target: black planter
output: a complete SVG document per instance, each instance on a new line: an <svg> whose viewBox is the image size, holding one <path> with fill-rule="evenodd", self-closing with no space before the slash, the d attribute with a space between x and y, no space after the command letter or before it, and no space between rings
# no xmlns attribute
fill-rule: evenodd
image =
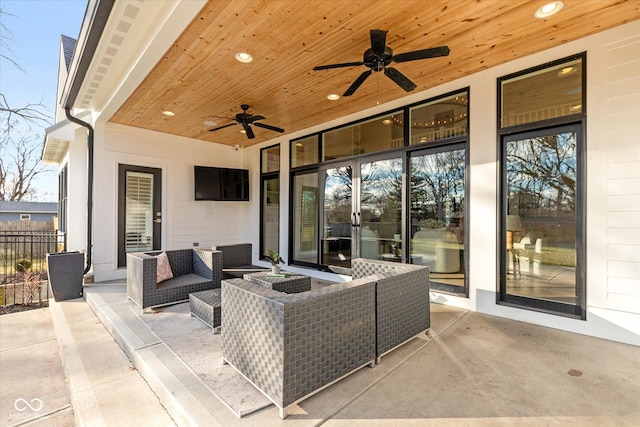
<svg viewBox="0 0 640 427"><path fill-rule="evenodd" d="M77 252L63 252L59 253L53 253L47 254L48 277L55 301L61 301L78 298L83 295L84 254Z"/></svg>

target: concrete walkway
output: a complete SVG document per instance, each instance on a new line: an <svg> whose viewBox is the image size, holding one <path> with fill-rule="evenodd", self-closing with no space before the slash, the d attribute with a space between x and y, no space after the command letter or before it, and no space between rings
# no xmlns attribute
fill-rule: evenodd
<svg viewBox="0 0 640 427"><path fill-rule="evenodd" d="M640 348L470 312L436 304L432 304L432 328L428 337L416 338L383 358L382 363L373 369L365 368L295 406L287 420L279 420L277 408L272 406L241 418L236 417L177 356L144 323L127 302L123 283L86 285L84 299L52 304L50 309L0 316L1 396L2 425L18 425L14 404L17 399L41 399L45 406L38 412L52 418L39 421L44 425L99 425L116 426L137 425L308 426L317 425L340 426L634 426L640 425Z"/></svg>

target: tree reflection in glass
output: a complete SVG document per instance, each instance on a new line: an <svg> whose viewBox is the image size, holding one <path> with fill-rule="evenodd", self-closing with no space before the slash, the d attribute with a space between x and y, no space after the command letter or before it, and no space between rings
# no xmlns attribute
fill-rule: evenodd
<svg viewBox="0 0 640 427"><path fill-rule="evenodd" d="M464 245L465 157L465 149L452 150L411 157L410 193L411 197L411 263L430 266L432 282L464 289Z"/></svg>
<svg viewBox="0 0 640 427"><path fill-rule="evenodd" d="M519 219L520 229L504 231L513 235L508 239L506 264L508 273L507 282L507 292L514 295L572 303L576 303L575 279L576 249L576 132L566 132L506 142L506 215Z"/></svg>

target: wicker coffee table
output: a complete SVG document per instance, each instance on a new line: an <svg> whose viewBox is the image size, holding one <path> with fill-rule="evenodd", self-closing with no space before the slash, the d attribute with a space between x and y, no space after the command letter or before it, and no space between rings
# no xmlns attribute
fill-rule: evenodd
<svg viewBox="0 0 640 427"><path fill-rule="evenodd" d="M296 293L308 291L311 289L311 282L310 277L300 274L282 271L283 277L273 276L271 272L263 272L249 273L244 275L244 280L267 287L280 292L289 293Z"/></svg>

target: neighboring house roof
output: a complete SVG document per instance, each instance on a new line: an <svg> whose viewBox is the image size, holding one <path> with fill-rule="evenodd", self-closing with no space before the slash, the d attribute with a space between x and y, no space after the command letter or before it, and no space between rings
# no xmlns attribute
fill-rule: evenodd
<svg viewBox="0 0 640 427"><path fill-rule="evenodd" d="M57 213L57 203L45 202L35 202L13 201L0 201L0 213L5 213L9 212L16 213Z"/></svg>
<svg viewBox="0 0 640 427"><path fill-rule="evenodd" d="M76 44L76 39L74 39L65 35L61 35L61 38L66 69L67 71L69 70L73 55Z"/></svg>

